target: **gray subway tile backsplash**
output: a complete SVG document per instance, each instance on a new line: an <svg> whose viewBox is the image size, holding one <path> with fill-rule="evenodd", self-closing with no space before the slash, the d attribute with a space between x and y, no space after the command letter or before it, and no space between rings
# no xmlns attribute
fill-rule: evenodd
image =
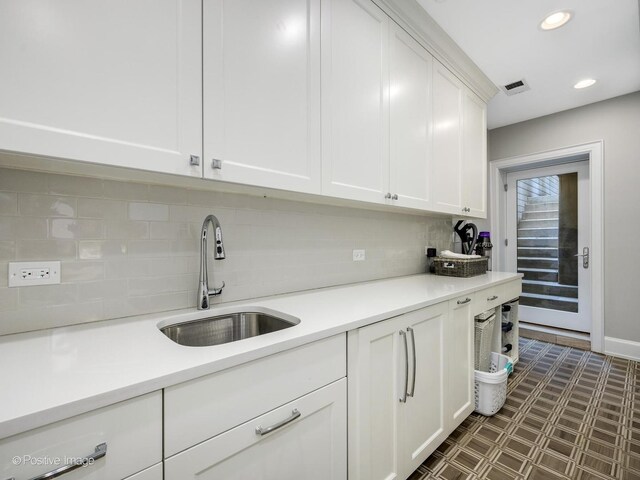
<svg viewBox="0 0 640 480"><path fill-rule="evenodd" d="M57 175L0 168L0 335L190 307L195 307L196 287L199 264L199 234L203 218L212 212L221 220L227 256L225 261L210 261L211 284L227 284L222 296L215 299L214 304L255 297L425 272L424 247L451 248L451 228L449 219L323 205L236 194L62 175ZM7 288L8 261L61 260L61 285ZM366 249L366 262L352 262L352 249Z"/></svg>

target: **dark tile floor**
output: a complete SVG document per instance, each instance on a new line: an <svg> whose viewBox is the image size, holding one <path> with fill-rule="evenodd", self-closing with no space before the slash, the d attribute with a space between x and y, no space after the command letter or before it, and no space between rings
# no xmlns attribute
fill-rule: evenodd
<svg viewBox="0 0 640 480"><path fill-rule="evenodd" d="M509 380L507 401L501 411L490 419L473 413L419 468L409 480L448 480L479 479L501 480L612 479L640 480L640 363L600 355L585 351L535 340L520 338L520 360Z"/></svg>

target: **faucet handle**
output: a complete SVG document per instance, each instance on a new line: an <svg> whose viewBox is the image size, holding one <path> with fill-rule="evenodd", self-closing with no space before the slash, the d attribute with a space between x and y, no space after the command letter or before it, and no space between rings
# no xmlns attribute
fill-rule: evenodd
<svg viewBox="0 0 640 480"><path fill-rule="evenodd" d="M208 295L211 296L216 296L221 294L223 289L225 288L225 282L223 281L221 286L218 288L213 288L213 289L208 291Z"/></svg>

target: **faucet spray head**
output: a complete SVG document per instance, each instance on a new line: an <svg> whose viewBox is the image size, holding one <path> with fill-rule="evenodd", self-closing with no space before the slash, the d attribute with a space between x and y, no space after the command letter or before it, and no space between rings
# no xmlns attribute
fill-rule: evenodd
<svg viewBox="0 0 640 480"><path fill-rule="evenodd" d="M216 226L215 231L215 249L214 260L220 260L225 259L225 254L222 236L222 232L220 226Z"/></svg>

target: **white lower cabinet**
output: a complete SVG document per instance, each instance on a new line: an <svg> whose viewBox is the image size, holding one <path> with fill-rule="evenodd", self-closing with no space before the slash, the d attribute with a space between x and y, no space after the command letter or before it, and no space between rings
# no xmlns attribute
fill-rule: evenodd
<svg viewBox="0 0 640 480"><path fill-rule="evenodd" d="M349 332L348 341L349 419L349 478L367 480L407 478L435 449L444 439L444 399L445 366L443 341L449 306L445 302Z"/></svg>
<svg viewBox="0 0 640 480"><path fill-rule="evenodd" d="M159 463L143 471L133 475L125 480L163 480L163 464Z"/></svg>
<svg viewBox="0 0 640 480"><path fill-rule="evenodd" d="M162 480L162 393L158 391L19 434L0 441L0 479L23 480L37 478L55 478L45 474L71 463L87 459L84 465L63 475L64 480L118 480L131 478L137 480ZM88 456L98 454L93 460Z"/></svg>
<svg viewBox="0 0 640 480"><path fill-rule="evenodd" d="M257 480L343 480L347 478L346 411L346 380L344 378L273 410L174 456L165 461L165 480L206 479L244 480L248 479Z"/></svg>
<svg viewBox="0 0 640 480"><path fill-rule="evenodd" d="M475 303L475 294L471 294L449 301L449 315L444 332L445 358L446 391L445 424L446 435L450 434L460 423L472 413L475 407L474 378L474 329L472 309Z"/></svg>

